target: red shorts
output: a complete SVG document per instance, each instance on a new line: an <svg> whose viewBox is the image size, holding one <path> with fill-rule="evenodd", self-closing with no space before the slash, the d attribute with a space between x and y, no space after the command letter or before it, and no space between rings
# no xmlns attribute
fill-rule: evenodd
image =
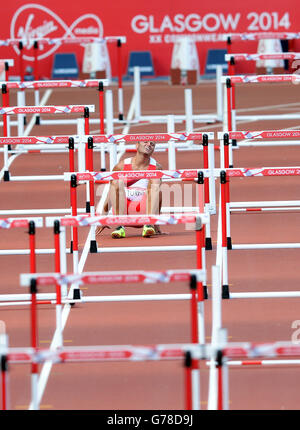
<svg viewBox="0 0 300 430"><path fill-rule="evenodd" d="M146 209L147 197L145 194L142 199L139 201L131 201L133 200L126 199L127 205L127 214L129 215L142 214L146 214Z"/></svg>

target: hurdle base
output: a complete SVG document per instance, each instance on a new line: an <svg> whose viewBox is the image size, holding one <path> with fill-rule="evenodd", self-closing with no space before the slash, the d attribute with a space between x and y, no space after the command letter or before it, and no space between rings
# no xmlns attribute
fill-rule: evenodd
<svg viewBox="0 0 300 430"><path fill-rule="evenodd" d="M227 237L227 248L228 250L232 250L232 242L231 237Z"/></svg>
<svg viewBox="0 0 300 430"><path fill-rule="evenodd" d="M91 212L90 209L90 202L86 202L86 213L90 213Z"/></svg>
<svg viewBox="0 0 300 430"><path fill-rule="evenodd" d="M4 181L10 181L10 175L9 171L4 171L3 180Z"/></svg>
<svg viewBox="0 0 300 430"><path fill-rule="evenodd" d="M205 242L205 250L212 250L212 239L210 237L206 237Z"/></svg>
<svg viewBox="0 0 300 430"><path fill-rule="evenodd" d="M36 116L35 121L35 125L40 125L40 116L38 116L40 115Z"/></svg>
<svg viewBox="0 0 300 430"><path fill-rule="evenodd" d="M81 292L79 288L74 288L73 293L73 300L81 300ZM71 306L75 306L76 303L72 303L72 301L70 304Z"/></svg>
<svg viewBox="0 0 300 430"><path fill-rule="evenodd" d="M236 148L237 144L237 140L236 139L232 139L231 143L233 147L234 145Z"/></svg>
<svg viewBox="0 0 300 430"><path fill-rule="evenodd" d="M70 244L70 254L73 254L73 241L71 241Z"/></svg>
<svg viewBox="0 0 300 430"><path fill-rule="evenodd" d="M222 285L222 299L229 299L230 297L229 290L229 286L227 285Z"/></svg>
<svg viewBox="0 0 300 430"><path fill-rule="evenodd" d="M118 117L120 121L123 121L124 119L124 115L120 113Z"/></svg>
<svg viewBox="0 0 300 430"><path fill-rule="evenodd" d="M96 253L98 252L97 247L97 241L95 240L91 240L90 243L90 253Z"/></svg>
<svg viewBox="0 0 300 430"><path fill-rule="evenodd" d="M206 301L208 298L208 290L206 285L203 285L203 296Z"/></svg>
<svg viewBox="0 0 300 430"><path fill-rule="evenodd" d="M101 168L102 173L103 172L106 171L106 168Z"/></svg>

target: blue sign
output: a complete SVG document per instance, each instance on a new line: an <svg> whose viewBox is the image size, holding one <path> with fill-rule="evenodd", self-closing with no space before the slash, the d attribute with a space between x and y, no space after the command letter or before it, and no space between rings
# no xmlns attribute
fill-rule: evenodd
<svg viewBox="0 0 300 430"><path fill-rule="evenodd" d="M60 53L54 55L54 61L52 71L52 79L74 79L78 78L79 74L79 70L76 57L74 53Z"/></svg>
<svg viewBox="0 0 300 430"><path fill-rule="evenodd" d="M134 67L137 66L140 68L140 72L141 76L154 76L154 70L151 52L149 51L131 51L129 57L128 70L127 72L128 76L133 76L134 72Z"/></svg>

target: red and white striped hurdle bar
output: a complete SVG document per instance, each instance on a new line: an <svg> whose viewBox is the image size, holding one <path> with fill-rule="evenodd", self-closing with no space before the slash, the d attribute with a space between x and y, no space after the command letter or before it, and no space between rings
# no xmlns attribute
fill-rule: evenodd
<svg viewBox="0 0 300 430"><path fill-rule="evenodd" d="M37 114L35 113L44 114L63 114L80 113L84 113L86 108L91 112L95 111L94 105L72 105L52 106L22 106L4 107L0 107L0 114L14 115L15 114Z"/></svg>
<svg viewBox="0 0 300 430"><path fill-rule="evenodd" d="M192 140L201 140L202 142L204 136L206 135L208 139L213 140L214 138L214 132L210 132L192 133L185 132L181 133L151 133L129 134L102 135L92 136L95 143L103 143L101 142L110 143L118 143L122 142L129 143L137 143L141 141L166 142L170 141L179 142L177 141L184 142Z"/></svg>
<svg viewBox="0 0 300 430"><path fill-rule="evenodd" d="M189 180L193 181L198 179L198 173L202 171L205 177L209 177L209 171L205 169L200 170L196 169L181 169L173 171L168 170L138 171L122 171L100 172L76 172L72 173L68 172L64 173L64 181L70 181L72 176L75 176L75 179L79 181L90 181L92 180L98 182L107 183L114 180L124 180L124 181L132 179L150 179L175 180Z"/></svg>
<svg viewBox="0 0 300 430"><path fill-rule="evenodd" d="M0 219L0 229L24 228L28 228L29 240L29 244L30 266L30 272L35 274L36 270L36 266L35 237L35 228L38 227L38 228L43 227L43 218L39 217L34 217L30 218L12 218Z"/></svg>
<svg viewBox="0 0 300 430"><path fill-rule="evenodd" d="M224 162L220 164L225 168L233 167L232 152L231 142L234 141L238 144L237 140L244 140L248 141L259 139L273 139L277 141L284 139L293 139L300 138L300 130L288 130L282 129L280 130L272 130L250 131L238 131L218 132L217 136L220 141L221 160ZM300 139L299 142L300 145Z"/></svg>
<svg viewBox="0 0 300 430"><path fill-rule="evenodd" d="M284 52L280 53L263 53L265 54L257 53L252 54L244 53L239 53L225 54L225 61L230 62L231 58L235 61L247 61L268 60L278 60L276 59L291 60L300 59L300 53L298 52Z"/></svg>
<svg viewBox="0 0 300 430"><path fill-rule="evenodd" d="M279 83L286 82L299 83L300 81L300 75L298 74L289 74L283 75L278 74L274 75L242 75L226 76L222 76L222 83L227 83L228 79L230 82L235 84L240 83Z"/></svg>
<svg viewBox="0 0 300 430"><path fill-rule="evenodd" d="M185 282L189 281L192 275L196 276L198 282L205 280L205 274L204 270L191 269L191 270L182 269L182 270L149 271L140 270L132 271L115 271L111 272L107 271L87 272L77 274L71 273L67 274L53 273L38 273L30 274L26 273L20 275L20 285L23 287L29 287L32 279L36 279L37 286L49 286L57 283L62 284L68 284L77 283L81 285L92 284L125 283L160 283L181 282Z"/></svg>
<svg viewBox="0 0 300 430"><path fill-rule="evenodd" d="M104 86L108 86L108 79L89 79L87 80L57 80L49 81L45 80L41 81L25 81L21 82L17 81L18 82L10 81L2 82L2 85L6 85L7 89L20 89L24 90L29 89L37 89L60 88L99 88L100 82Z"/></svg>
<svg viewBox="0 0 300 430"><path fill-rule="evenodd" d="M271 138L273 139L294 138L300 138L300 130L280 129L282 130L273 130L251 131L230 131L226 133L222 132L218 132L218 139L224 139L224 135L227 134L229 139L237 139L235 140L244 139L267 139Z"/></svg>
<svg viewBox="0 0 300 430"><path fill-rule="evenodd" d="M140 360L151 361L178 359L183 358L186 351L190 351L195 359L202 359L206 358L204 346L192 344L169 344L171 345L139 346L124 345L116 346L72 347L65 347L56 350L44 349L39 349L36 351L32 348L8 348L6 357L10 363L29 363L33 361L40 363L50 360L57 363L62 362L97 361L136 361Z"/></svg>
<svg viewBox="0 0 300 430"><path fill-rule="evenodd" d="M68 143L69 137L73 138L75 143L82 142L87 142L88 138L92 138L94 144L101 143L136 143L142 141L154 141L155 143L172 142L186 142L192 140L201 140L201 143L206 134L209 139L214 139L214 132L209 132L207 133L158 133L136 134L112 135L98 134L100 135L71 135L41 136L24 136L4 137L0 137L0 144L9 144L13 145L18 144L28 144L49 143L53 144L60 143Z"/></svg>
<svg viewBox="0 0 300 430"><path fill-rule="evenodd" d="M200 222L199 228L202 228L202 225L206 223L208 218L207 214L200 213L198 214L185 214L163 215L110 215L88 216L89 215L68 216L59 218L55 217L46 217L45 225L48 227L52 227L55 220L58 220L62 226L80 227L81 226L85 227L92 226L101 226L118 225L120 224L125 226L150 224L157 225L170 225L192 223Z"/></svg>

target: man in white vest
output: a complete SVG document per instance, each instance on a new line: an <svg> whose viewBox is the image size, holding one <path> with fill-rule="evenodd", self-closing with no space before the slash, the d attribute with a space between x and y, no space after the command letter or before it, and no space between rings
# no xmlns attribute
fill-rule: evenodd
<svg viewBox="0 0 300 430"><path fill-rule="evenodd" d="M152 214L159 214L161 207L160 179L129 179L125 178L124 180L115 180L111 181L108 195L103 208L103 214L108 214L111 208L115 215ZM162 167L152 156L155 149L155 143L151 141L145 142L136 142L136 149L137 151L135 156L131 158L126 158L118 162L113 169L115 171L162 170ZM153 225L143 225L142 237L150 237L156 234L161 234L159 226ZM118 226L111 234L112 238L126 238L125 226ZM99 235L105 227L102 226L97 228L96 235Z"/></svg>

